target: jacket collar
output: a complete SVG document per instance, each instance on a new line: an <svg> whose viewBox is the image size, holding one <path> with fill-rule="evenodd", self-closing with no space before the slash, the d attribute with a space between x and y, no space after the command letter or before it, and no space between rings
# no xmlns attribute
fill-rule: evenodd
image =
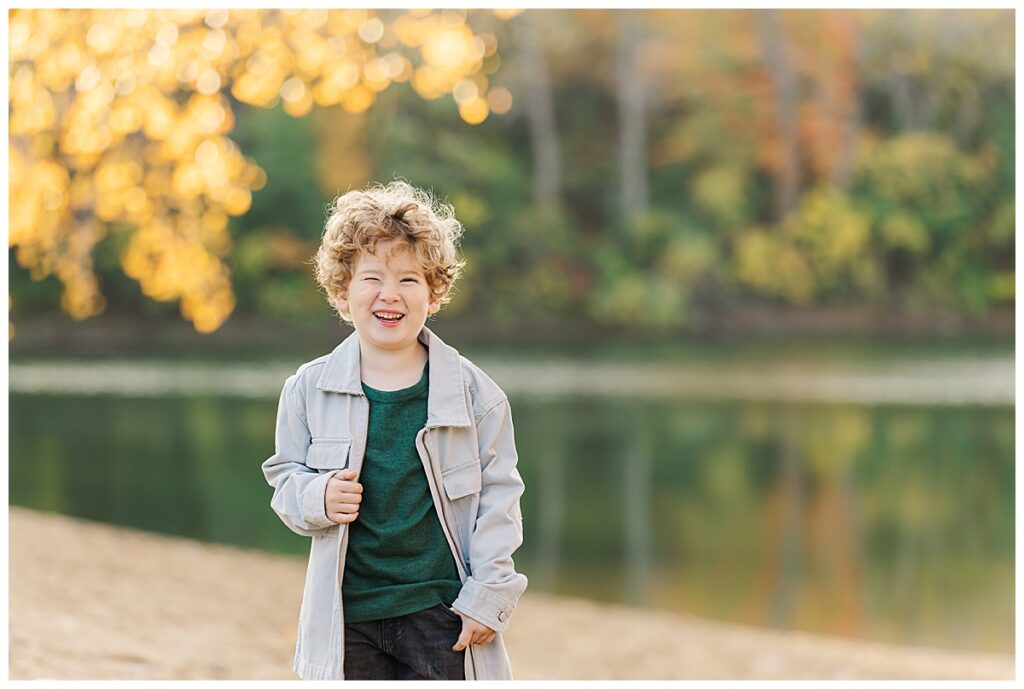
<svg viewBox="0 0 1024 689"><path fill-rule="evenodd" d="M446 426L467 427L471 425L464 391L461 359L457 350L446 344L427 328L423 327L418 336L418 340L427 346L429 366L427 427ZM360 372L360 351L358 333L353 332L331 352L316 387L321 390L358 395L363 395Z"/></svg>

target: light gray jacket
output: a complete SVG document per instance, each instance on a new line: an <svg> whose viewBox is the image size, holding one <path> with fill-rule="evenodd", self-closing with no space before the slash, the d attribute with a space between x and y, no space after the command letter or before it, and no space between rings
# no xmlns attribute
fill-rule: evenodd
<svg viewBox="0 0 1024 689"><path fill-rule="evenodd" d="M519 502L524 486L518 471L509 403L504 393L487 375L424 327L418 338L429 348L428 414L425 427L416 435L416 448L423 464L435 507L464 585L452 607L497 631L492 643L467 646L465 661L466 679L512 679L511 668L502 637L528 579L514 569L512 555L522 542L522 521ZM331 474L348 467L360 473L366 445L369 404L361 388L359 340L355 332L328 354L302 365L285 383L278 406L274 454L261 464L265 477L274 490L270 505L292 531L312 538L298 629L294 669L301 678L312 680L343 679L344 622L341 591L348 537L347 526L330 522L325 513L325 489Z"/></svg>

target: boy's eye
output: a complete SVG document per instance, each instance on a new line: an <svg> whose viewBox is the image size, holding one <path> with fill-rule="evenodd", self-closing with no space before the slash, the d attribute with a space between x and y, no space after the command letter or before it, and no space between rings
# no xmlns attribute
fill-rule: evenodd
<svg viewBox="0 0 1024 689"><path fill-rule="evenodd" d="M418 280L415 278L405 278L401 281L404 282L409 282L418 283Z"/></svg>
<svg viewBox="0 0 1024 689"><path fill-rule="evenodd" d="M369 281L377 281L380 279L379 278L372 276L368 276L364 277L364 280Z"/></svg>

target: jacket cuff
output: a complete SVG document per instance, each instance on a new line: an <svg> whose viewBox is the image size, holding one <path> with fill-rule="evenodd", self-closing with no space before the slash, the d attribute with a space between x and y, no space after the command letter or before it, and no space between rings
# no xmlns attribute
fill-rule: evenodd
<svg viewBox="0 0 1024 689"><path fill-rule="evenodd" d="M324 528L336 525L337 524L328 518L325 511L325 496L327 484L335 472L330 472L318 476L307 484L300 499L300 508L303 520L315 528Z"/></svg>
<svg viewBox="0 0 1024 689"><path fill-rule="evenodd" d="M503 632L507 629L511 615L517 605L490 591L486 587L470 577L466 581L451 607L483 624L497 632Z"/></svg>

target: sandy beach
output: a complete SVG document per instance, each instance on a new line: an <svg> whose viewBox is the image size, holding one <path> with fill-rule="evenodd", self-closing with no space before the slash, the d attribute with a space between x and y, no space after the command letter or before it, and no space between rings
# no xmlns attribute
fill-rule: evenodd
<svg viewBox="0 0 1024 689"><path fill-rule="evenodd" d="M305 573L305 559L192 541L104 525L11 506L9 513L9 679L297 679L291 670L297 620ZM505 637L517 679L1014 679L1013 656L901 647L791 632L756 629L659 612L526 591Z"/></svg>

